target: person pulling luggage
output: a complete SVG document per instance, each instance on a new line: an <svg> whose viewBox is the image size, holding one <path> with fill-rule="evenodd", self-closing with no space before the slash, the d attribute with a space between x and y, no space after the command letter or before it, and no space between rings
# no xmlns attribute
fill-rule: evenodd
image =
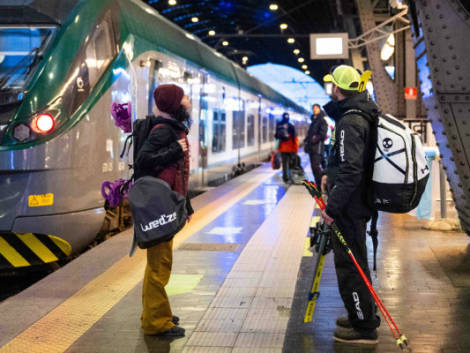
<svg viewBox="0 0 470 353"><path fill-rule="evenodd" d="M284 182L287 183L291 180L290 169L291 161L294 157L298 150L298 140L295 128L293 124L289 122L289 113L285 112L282 116L282 120L276 124L276 128L275 137L279 142L279 147L277 151L281 153L282 165L282 177Z"/></svg>

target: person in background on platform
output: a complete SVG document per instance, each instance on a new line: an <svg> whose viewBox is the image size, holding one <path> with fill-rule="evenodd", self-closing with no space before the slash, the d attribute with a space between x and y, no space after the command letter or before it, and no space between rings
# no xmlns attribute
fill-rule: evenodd
<svg viewBox="0 0 470 353"><path fill-rule="evenodd" d="M324 221L328 224L335 222L367 277L371 280L367 258L366 237L366 225L373 212L367 197L371 184L375 153L371 125L378 117L378 108L366 92L359 93L360 74L354 67L342 65L324 77L324 82L333 82L332 101L324 106L325 111L336 123L335 142L329 158L327 173L322 180L322 191L328 190L327 208L322 213ZM334 333L334 340L342 342L374 344L378 342L377 328L380 324L380 319L376 314L376 305L367 287L344 247L336 237L332 236L334 259L340 293L349 317L341 317L336 320L337 328Z"/></svg>
<svg viewBox="0 0 470 353"><path fill-rule="evenodd" d="M309 127L307 135L304 141L305 151L309 154L311 167L314 178L317 185L320 185L322 172L322 164L324 149L324 143L327 133L328 126L324 118L325 114L318 104L314 104L312 108L314 113L311 116L311 123Z"/></svg>
<svg viewBox="0 0 470 353"><path fill-rule="evenodd" d="M334 131L335 125L334 120L329 117L326 114L324 118L327 124L327 132L326 137L324 141L324 154L322 160L322 167L324 170L327 168L328 160L332 145L334 144Z"/></svg>
<svg viewBox="0 0 470 353"><path fill-rule="evenodd" d="M179 193L187 198L188 222L194 212L187 196L189 175L189 148L187 136L188 132L187 125L190 119L191 104L189 98L179 86L172 84L162 84L157 87L154 93L154 99L159 112L152 122L154 126L145 142L138 153L135 164L140 177L150 175L162 179L167 182L174 191ZM145 334L150 335L181 337L185 335L185 329L178 326L179 318L173 315L165 288L170 278L172 263L172 250L173 240L157 244L147 250L147 264L144 277L142 298L143 304L143 310L141 318L142 327Z"/></svg>
<svg viewBox="0 0 470 353"><path fill-rule="evenodd" d="M283 180L286 184L291 180L290 169L291 160L298 150L298 140L295 128L293 124L289 122L289 113L285 112L282 116L282 120L277 123L276 128L275 137L279 142L278 152L281 153L282 165Z"/></svg>

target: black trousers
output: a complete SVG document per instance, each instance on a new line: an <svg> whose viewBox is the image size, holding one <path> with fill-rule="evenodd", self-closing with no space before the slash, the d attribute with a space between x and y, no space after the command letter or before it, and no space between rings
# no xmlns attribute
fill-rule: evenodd
<svg viewBox="0 0 470 353"><path fill-rule="evenodd" d="M373 298L344 246L340 242L336 236L332 234L332 241L334 253L334 260L338 282L339 291L347 311L349 319L353 327L360 330L374 329L380 325L380 319L376 314L376 306ZM336 223L354 256L368 278L371 282L370 272L367 260L366 233L366 228L367 218L357 219L346 215L335 220Z"/></svg>
<svg viewBox="0 0 470 353"><path fill-rule="evenodd" d="M283 181L286 182L290 179L290 168L291 160L295 154L296 153L285 152L281 152L282 166L283 177Z"/></svg>
<svg viewBox="0 0 470 353"><path fill-rule="evenodd" d="M312 173L315 179L315 183L318 185L321 185L322 165L321 165L323 157L322 155L318 153L314 153L310 152L309 154Z"/></svg>

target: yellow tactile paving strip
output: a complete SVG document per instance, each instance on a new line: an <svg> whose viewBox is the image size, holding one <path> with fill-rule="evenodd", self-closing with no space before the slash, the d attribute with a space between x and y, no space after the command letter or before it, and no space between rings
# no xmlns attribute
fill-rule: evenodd
<svg viewBox="0 0 470 353"><path fill-rule="evenodd" d="M60 353L66 350L96 322L115 305L133 288L142 280L146 260L145 251L137 251L133 258L124 257L102 274L94 279L68 299L1 348L0 353ZM274 174L271 170L264 172L256 172L241 185L196 212L191 222L174 240L174 246L177 247L189 237L201 229L243 198L263 182Z"/></svg>

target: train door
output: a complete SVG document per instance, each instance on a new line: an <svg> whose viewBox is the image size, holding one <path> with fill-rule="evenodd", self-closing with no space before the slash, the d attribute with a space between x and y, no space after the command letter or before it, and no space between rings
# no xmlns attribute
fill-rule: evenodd
<svg viewBox="0 0 470 353"><path fill-rule="evenodd" d="M260 97L258 97L258 105L257 124L257 134L258 154L258 159L261 160L260 156L261 152L262 142L262 98Z"/></svg>
<svg viewBox="0 0 470 353"><path fill-rule="evenodd" d="M149 67L149 79L148 83L147 106L147 115L155 114L156 109L156 105L154 99L153 93L157 87L159 83L159 77L158 73L161 66L162 66L162 62L159 60L150 60Z"/></svg>
<svg viewBox="0 0 470 353"><path fill-rule="evenodd" d="M198 133L199 141L199 153L200 157L199 162L199 166L202 170L202 182L204 185L204 171L207 167L208 155L208 148L209 144L208 137L208 127L209 122L208 107L208 95L204 88L207 84L208 78L208 74L203 72L199 96L199 129L198 127L199 135Z"/></svg>

